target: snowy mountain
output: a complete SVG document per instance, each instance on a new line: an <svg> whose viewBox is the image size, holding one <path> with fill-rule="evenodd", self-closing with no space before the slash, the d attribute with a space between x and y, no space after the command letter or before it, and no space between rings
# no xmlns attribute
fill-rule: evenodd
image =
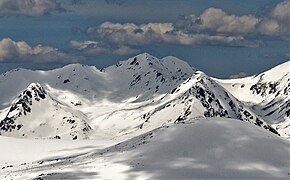
<svg viewBox="0 0 290 180"><path fill-rule="evenodd" d="M22 69L15 70L5 73L0 76L0 92L7 95L0 97L2 110L0 112L0 117L3 124L8 124L7 119L7 114L12 114L8 108L14 105L9 102L14 101L15 95L25 91L26 87L31 83L36 82L42 85L49 98L41 103L32 103L40 105L31 108L33 109L29 115L23 114L23 116L14 116L10 124L21 122L21 128L26 126L26 120L29 128L29 132L22 132L24 128L20 132L14 133L12 132L21 130L17 128L9 129L9 135L24 137L28 137L71 138L75 139L78 137L87 138L87 131L93 131L90 126L96 124L102 115L108 114L126 107L136 107L137 102L148 104L154 97L167 92L178 85L190 76L194 71L188 64L174 57L167 57L160 60L146 53L137 56L126 61L122 61L116 65L103 69L99 70L94 67L85 66L78 64L69 65L62 68L46 72L42 71L33 71ZM40 123L42 128L45 123L44 119L49 119L49 122L55 124L52 129L58 129L52 132L48 127L49 134L37 134ZM70 131L61 132L60 124L67 124L63 122L72 120L73 124ZM0 130L4 136L8 130L7 130L4 128ZM29 124L34 121L35 126L31 127ZM47 113L41 111L45 108ZM104 125L110 121L102 122ZM14 84L18 85L14 88L6 88L16 86ZM94 129L101 128L95 126ZM78 122L79 126L74 124ZM93 132L90 136L94 136ZM75 134L83 134L81 136Z"/></svg>
<svg viewBox="0 0 290 180"><path fill-rule="evenodd" d="M138 95L142 95L143 98L150 97L156 94L165 93L191 76L194 71L187 63L173 57L167 57L160 60L146 53L144 53L125 61L122 61L115 65L99 70L92 66L86 66L78 64L72 64L59 69L48 71L34 71L22 69L16 69L0 75L0 83L9 87L13 87L13 89L2 86L0 88L0 92L7 94L0 98L2 107L10 103L13 98L21 91L27 87L30 83L37 82L44 86L47 85L52 88L62 91L71 91L75 94L91 100L99 100L120 101L127 100ZM143 93L146 89L146 94ZM14 83L18 85L15 87Z"/></svg>
<svg viewBox="0 0 290 180"><path fill-rule="evenodd" d="M72 111L70 112L71 109L63 105L57 101L51 98L51 97L44 89L40 84L36 83L32 83L20 94L12 104L8 110L4 119L0 121L0 129L1 135L7 136L18 137L41 138L54 138L59 139L63 138L70 139L75 139L79 138L83 139L88 138L91 128L84 119L85 116L80 116L76 113Z"/></svg>
<svg viewBox="0 0 290 180"><path fill-rule="evenodd" d="M160 59L144 53L103 69L77 64L71 64L61 68L48 71L34 71L23 69L13 70L0 75L0 179L73 179L161 179L224 178L285 179L289 178L289 156L290 120L289 115L290 61L263 73L248 78L224 80L213 78L191 67L185 62L173 57L167 57ZM20 155L24 153L28 156Z"/></svg>
<svg viewBox="0 0 290 180"><path fill-rule="evenodd" d="M289 62L284 63L265 72L249 77L238 79L224 80L220 80L216 79L218 83L226 89L239 100L244 103L248 105L248 107L260 117L273 126L283 136L290 138L290 60Z"/></svg>
<svg viewBox="0 0 290 180"><path fill-rule="evenodd" d="M168 114L170 111L181 110L179 113L175 113L177 117L174 122L183 122L190 118L190 119L194 118L215 117L225 117L229 118L238 119L249 122L262 127L269 130L274 133L278 134L276 131L246 106L235 98L218 84L205 74L202 72L196 72L193 76L176 88L171 91L168 95L164 97L166 99L171 99L166 97L175 96L175 98L168 103L163 105L163 107L170 107L171 104L173 104L169 112L165 112L164 114ZM159 109L158 112L163 112ZM157 111L155 111L151 113L153 114ZM153 119L155 117L150 117Z"/></svg>
<svg viewBox="0 0 290 180"><path fill-rule="evenodd" d="M144 53L104 69L98 70L97 68L75 64L69 65L59 69L48 71L32 71L23 69L13 70L0 76L1 85L0 91L7 95L0 98L2 110L0 114L2 126L0 133L4 135L20 137L77 139L94 138L99 133L93 133L97 128L99 132L110 130L112 137L131 133L140 134L170 123L179 123L193 118L195 119L207 117L227 117L249 122L269 130L274 133L279 134L263 118L267 116L262 116L234 97L225 89L204 73L193 69L186 63L174 57L167 57L160 60L148 54ZM33 102L24 89L32 82L37 82L48 98L42 101L31 103ZM22 92L23 96L13 101L22 102L24 97L29 100L16 112L12 112L16 104L10 103L15 95ZM6 88L12 86L12 82L18 85L14 88ZM27 105L29 112L23 111ZM44 108L47 113L43 113Z"/></svg>
<svg viewBox="0 0 290 180"><path fill-rule="evenodd" d="M270 72L240 80L220 80L211 78L201 71L197 71L186 63L174 57L167 57L160 59L144 53L109 67L99 70L97 68L78 64L72 64L59 69L48 71L33 71L22 69L13 70L0 75L0 93L6 95L0 97L1 102L0 119L0 131L2 135L15 137L34 138L81 139L93 139L102 134L110 134L110 138L132 134L138 135L171 123L183 123L191 119L199 119L207 117L224 117L242 120L264 128L276 134L287 131L289 120L289 98L288 94L289 84L289 74L287 70L288 63L283 64ZM243 93L237 93L240 89L245 90L246 96L242 96ZM252 100L251 104L243 98L247 96ZM279 106L280 110L273 111L274 105ZM286 72L281 75L271 76L280 72ZM274 123L268 119L275 119ZM279 122L284 124L274 124Z"/></svg>

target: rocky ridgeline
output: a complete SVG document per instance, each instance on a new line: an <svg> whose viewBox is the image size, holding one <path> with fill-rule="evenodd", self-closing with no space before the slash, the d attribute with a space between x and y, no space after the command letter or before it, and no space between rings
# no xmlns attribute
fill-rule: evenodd
<svg viewBox="0 0 290 180"><path fill-rule="evenodd" d="M241 121L245 121L261 127L279 135L277 131L268 124L260 117L253 112L246 106L235 98L208 76L201 72L197 72L191 77L182 84L172 90L167 94L172 95L176 95L176 98L167 103L162 104L161 106L142 116L144 122L141 127L143 127L145 123L147 126L150 121L154 121L153 116L154 115L163 111L170 111L169 108L172 107L183 106L182 110L174 121L174 123L183 123L193 118L221 117L240 119ZM203 109L199 112L195 112L194 107L202 105Z"/></svg>

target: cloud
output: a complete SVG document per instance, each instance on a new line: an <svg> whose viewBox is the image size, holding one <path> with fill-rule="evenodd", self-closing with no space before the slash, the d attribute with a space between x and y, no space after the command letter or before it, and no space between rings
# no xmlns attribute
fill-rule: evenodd
<svg viewBox="0 0 290 180"><path fill-rule="evenodd" d="M71 4L74 5L83 5L86 3L82 0L71 0Z"/></svg>
<svg viewBox="0 0 290 180"><path fill-rule="evenodd" d="M272 19L265 19L256 24L256 28L257 30L256 34L261 33L263 35L273 36L277 36L280 28L280 26L278 22Z"/></svg>
<svg viewBox="0 0 290 180"><path fill-rule="evenodd" d="M282 2L276 5L276 7L272 10L271 15L274 18L281 21L288 21L289 24L290 18L290 1L285 1L283 2Z"/></svg>
<svg viewBox="0 0 290 180"><path fill-rule="evenodd" d="M263 17L257 17L251 14L239 16L234 14L229 14L221 9L213 8L206 9L198 16L193 14L179 17L175 23L150 23L137 25L133 23L127 23L121 24L119 23L105 22L97 26L88 28L86 33L91 34L95 41L104 42L122 45L135 46L150 44L160 44L165 43L169 44L192 45L198 44L239 47L257 47L263 44L266 39L279 39L286 40L290 38L289 25L289 14L290 2L286 1L276 5L270 12Z"/></svg>
<svg viewBox="0 0 290 180"><path fill-rule="evenodd" d="M29 46L26 42L22 41L14 41L9 38L5 38L1 40L0 41L0 62L32 62L41 63L62 62L75 62L79 60L81 58L79 58L72 56L60 51L56 48L50 47L48 46L38 45L34 47Z"/></svg>
<svg viewBox="0 0 290 180"><path fill-rule="evenodd" d="M125 0L105 0L106 3L109 4L121 6L125 3Z"/></svg>
<svg viewBox="0 0 290 180"><path fill-rule="evenodd" d="M122 45L114 45L110 44L110 45L104 43L93 41L79 41L71 40L70 43L71 47L75 50L79 52L78 53L84 56L93 56L105 54L124 55L130 55L139 53L140 51L137 49L132 48L128 46Z"/></svg>
<svg viewBox="0 0 290 180"><path fill-rule="evenodd" d="M227 13L221 9L213 8L208 8L199 16L194 15L182 16L174 23L174 28L185 31L189 33L200 33L219 34L221 33L231 35L241 35L247 38L252 38L255 36L268 36L282 39L290 36L289 28L290 18L290 1L285 1L278 4L269 12L262 17L256 17L253 15L247 15L239 16L232 14Z"/></svg>
<svg viewBox="0 0 290 180"><path fill-rule="evenodd" d="M248 76L248 74L244 72L239 72L241 73L230 75L229 77L230 79L234 79L246 77Z"/></svg>
<svg viewBox="0 0 290 180"><path fill-rule="evenodd" d="M83 4L85 3L81 0L71 0L71 4Z"/></svg>
<svg viewBox="0 0 290 180"><path fill-rule="evenodd" d="M55 0L0 0L0 17L3 16L16 16L20 15L29 16L41 16L46 14L50 14L54 12L62 12L66 10Z"/></svg>
<svg viewBox="0 0 290 180"><path fill-rule="evenodd" d="M220 9L213 8L209 8L204 11L199 18L200 18L201 23L200 23L198 28L202 29L203 30L208 30L225 33L227 32L244 33L255 31L255 26L259 20L256 18L250 15L244 16L228 15L227 13Z"/></svg>
<svg viewBox="0 0 290 180"><path fill-rule="evenodd" d="M270 15L270 17L276 21L279 26L278 35L284 37L282 38L290 40L290 1L285 1L276 5L276 6L272 11Z"/></svg>
<svg viewBox="0 0 290 180"><path fill-rule="evenodd" d="M123 24L117 23L105 22L98 26L89 28L87 32L92 35L99 39L104 39L114 43L121 44L137 45L141 44L145 44L156 43L161 42L165 40L166 33L172 31L173 27L171 23L152 23L139 25L139 26L133 23L129 23Z"/></svg>
<svg viewBox="0 0 290 180"><path fill-rule="evenodd" d="M254 38L252 37L257 36L272 36L287 35L287 32L283 29L285 25L285 22L280 20L288 19L289 13L283 12L287 10L289 11L288 3L281 3L276 6L270 15L266 16L263 18L259 18L252 15L246 15L240 16L234 15L230 15L225 12L221 9L213 8L208 8L198 17L194 15L182 16L173 24L176 29L184 31L188 33L205 33L214 34L237 35ZM287 4L287 8L286 5L283 4ZM275 11L279 11L279 13Z"/></svg>
<svg viewBox="0 0 290 180"><path fill-rule="evenodd" d="M123 24L117 23L105 22L98 26L89 28L86 32L92 35L97 39L103 42L108 42L116 44L129 45L135 45L133 46L144 45L154 43L163 43L176 44L187 45L198 44L221 45L227 46L248 47L253 47L258 46L259 43L256 41L249 41L245 39L241 36L226 36L218 34L216 35L212 35L200 33L188 33L188 32L176 29L172 23L152 23L137 25L133 23L129 23Z"/></svg>

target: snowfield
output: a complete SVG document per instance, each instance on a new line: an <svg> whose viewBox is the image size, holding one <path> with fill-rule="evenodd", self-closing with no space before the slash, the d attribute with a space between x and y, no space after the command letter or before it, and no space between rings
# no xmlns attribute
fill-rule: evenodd
<svg viewBox="0 0 290 180"><path fill-rule="evenodd" d="M268 131L238 120L221 118L212 118L208 119L202 119L185 124L180 124L159 128L144 134L111 146L109 141L103 144L99 140L81 141L74 141L74 143L62 140L50 140L42 142L38 140L29 140L0 137L1 153L0 159L8 161L2 165L0 179L30 179L34 178L53 179L144 179L180 179L209 178L234 179L241 178L246 179L251 178L256 179L261 178L280 179L289 179L289 142ZM21 156L14 154L20 151L16 149L10 144L17 144L17 147L21 147ZM47 148L39 148L44 145Z"/></svg>
<svg viewBox="0 0 290 180"><path fill-rule="evenodd" d="M290 173L290 98L290 60L265 72L247 78L224 80L213 78L191 67L185 62L174 57L167 57L160 59L144 53L104 69L76 64L72 64L58 69L47 71L34 71L23 69L13 70L0 75L0 179L180 179L211 178L232 179L239 178L246 179L251 178L290 179Z"/></svg>

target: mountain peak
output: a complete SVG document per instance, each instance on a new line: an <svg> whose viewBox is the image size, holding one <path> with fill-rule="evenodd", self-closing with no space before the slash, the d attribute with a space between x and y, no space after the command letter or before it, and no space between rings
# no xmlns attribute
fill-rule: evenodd
<svg viewBox="0 0 290 180"><path fill-rule="evenodd" d="M22 114L26 115L26 114L31 112L31 108L30 107L33 103L33 101L39 101L46 98L47 93L42 86L38 83L31 83L26 89L22 91L22 92L18 97L14 103L12 104L7 116L8 117L9 115L9 118L11 114L15 114L15 111L19 112L17 113L16 113L18 117L22 115Z"/></svg>
<svg viewBox="0 0 290 180"><path fill-rule="evenodd" d="M24 125L20 124L16 124L16 119L24 115L25 116L30 113L31 113L32 109L31 107L34 102L35 101L39 101L46 98L47 93L46 92L42 86L38 83L31 83L18 97L15 101L11 106L5 118L1 121L0 122L0 131L10 132L14 130L15 129L19 130Z"/></svg>
<svg viewBox="0 0 290 180"><path fill-rule="evenodd" d="M160 60L157 58L147 53L143 53L141 54L140 54L128 59L126 62L130 65L153 65L152 63L158 63ZM149 64L148 63L149 61Z"/></svg>
<svg viewBox="0 0 290 180"><path fill-rule="evenodd" d="M26 97L28 96L30 98L34 97L35 100L39 101L41 99L45 99L47 93L46 92L42 86L38 83L32 83L17 97L22 98L20 97L27 99Z"/></svg>
<svg viewBox="0 0 290 180"><path fill-rule="evenodd" d="M68 105L62 102L58 101L51 97L39 83L32 83L26 88L22 92L11 105L6 114L2 120L0 118L0 135L3 135L17 137L38 137L61 139L84 139L88 138L88 134L90 133L92 129L85 120L86 117L84 116L76 110L71 110ZM78 105L82 105L80 101Z"/></svg>
<svg viewBox="0 0 290 180"><path fill-rule="evenodd" d="M152 59L157 59L157 58L150 54L146 52L145 52L143 53L142 53L138 55L134 56L138 58Z"/></svg>

